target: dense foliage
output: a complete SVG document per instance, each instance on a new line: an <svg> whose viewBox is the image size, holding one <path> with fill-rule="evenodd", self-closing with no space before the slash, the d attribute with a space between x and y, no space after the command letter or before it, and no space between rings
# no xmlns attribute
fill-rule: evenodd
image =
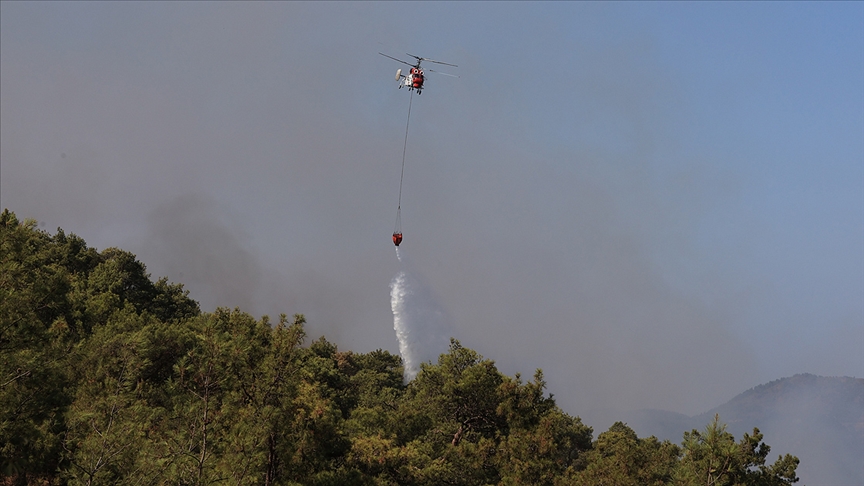
<svg viewBox="0 0 864 486"><path fill-rule="evenodd" d="M737 442L716 419L702 432L687 432L681 446L653 438L641 439L625 424L617 423L592 441L592 429L559 409L546 391L541 371L528 382L502 375L491 362L454 340L436 364L426 364L413 382L403 384L401 358L381 349L367 354L342 351L322 337L305 346L304 318L280 316L276 323L227 308L204 314L181 286L152 280L133 254L113 248L98 252L87 247L82 239L59 230L53 237L5 210L0 222L0 484L104 484L447 485L780 485L796 482L797 458L786 455L770 466L765 463L769 450L758 430Z"/></svg>

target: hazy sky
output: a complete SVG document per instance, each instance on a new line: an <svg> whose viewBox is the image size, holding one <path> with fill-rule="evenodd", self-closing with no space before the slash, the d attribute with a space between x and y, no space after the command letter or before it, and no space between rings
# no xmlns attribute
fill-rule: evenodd
<svg viewBox="0 0 864 486"><path fill-rule="evenodd" d="M390 282L400 269L390 238L394 222L409 94L392 79L399 64L377 53L403 57L406 52L459 65L440 68L461 78L429 74L423 95L414 96L402 201L403 249L426 288L451 320L453 337L491 359L508 375L543 368L551 390L567 413L584 416L597 407L625 409L652 407L696 415L759 383L799 373L864 377L864 2L472 3L1 2L0 15L0 204L54 232L60 226L101 250L112 245L134 252L152 274L184 283L205 310L237 306L254 314L306 313L312 338L324 334L343 349L399 351L390 306Z"/></svg>

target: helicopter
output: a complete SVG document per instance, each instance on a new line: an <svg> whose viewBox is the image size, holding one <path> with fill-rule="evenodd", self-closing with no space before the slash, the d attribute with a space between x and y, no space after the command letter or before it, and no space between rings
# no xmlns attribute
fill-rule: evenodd
<svg viewBox="0 0 864 486"><path fill-rule="evenodd" d="M421 93L425 82L424 71L420 65L424 61L455 67L458 65L433 60L406 53L407 55L416 59L416 64L410 63L383 53L379 52L379 54L411 67L407 74L403 74L401 68L396 71L395 81L399 81L399 88L407 87L409 91L416 90L419 96ZM428 69L428 71L449 76L458 77L454 75Z"/></svg>

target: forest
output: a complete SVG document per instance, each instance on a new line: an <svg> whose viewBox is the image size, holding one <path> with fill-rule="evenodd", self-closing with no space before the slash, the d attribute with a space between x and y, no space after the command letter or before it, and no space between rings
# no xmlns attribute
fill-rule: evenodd
<svg viewBox="0 0 864 486"><path fill-rule="evenodd" d="M683 431L680 444L640 437L621 421L595 436L592 428L558 408L539 369L530 380L502 374L491 360L451 339L449 351L424 366L413 382L404 383L401 358L383 349L361 354L339 348L324 337L307 337L302 315L256 318L237 308L202 311L181 284L152 279L134 254L116 248L92 249L82 238L59 229L52 235L37 228L37 224L4 209L0 221L0 485L176 484L279 485L779 485L797 483L798 458L787 454L769 462L770 450L758 428L736 440L717 416L701 430Z"/></svg>

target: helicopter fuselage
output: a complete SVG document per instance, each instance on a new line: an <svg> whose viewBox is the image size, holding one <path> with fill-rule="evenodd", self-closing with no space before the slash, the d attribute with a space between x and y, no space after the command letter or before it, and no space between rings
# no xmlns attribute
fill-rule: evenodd
<svg viewBox="0 0 864 486"><path fill-rule="evenodd" d="M420 66L415 66L410 69L409 74L401 75L401 69L397 71L397 80L400 80L399 88L406 87L410 90L416 89L419 95L421 93L423 86L425 80L423 70L418 67Z"/></svg>

